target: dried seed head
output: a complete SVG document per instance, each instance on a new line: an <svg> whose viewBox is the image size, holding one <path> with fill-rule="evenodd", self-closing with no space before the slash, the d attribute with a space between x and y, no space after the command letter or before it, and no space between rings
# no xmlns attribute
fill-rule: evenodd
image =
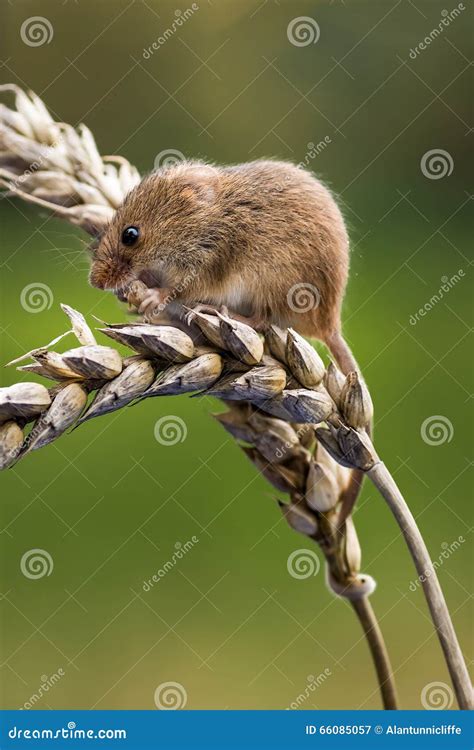
<svg viewBox="0 0 474 750"><path fill-rule="evenodd" d="M329 394L339 408L340 408L340 399L342 390L345 383L345 378L343 374L331 360L327 368L324 379L324 384Z"/></svg>
<svg viewBox="0 0 474 750"><path fill-rule="evenodd" d="M347 376L340 397L340 405L342 413L348 425L357 429L361 429L367 426L371 422L373 415L373 404L367 387L357 372L350 372Z"/></svg>
<svg viewBox="0 0 474 750"><path fill-rule="evenodd" d="M25 382L12 385L8 387L0 388L0 423L15 418L23 418L28 419L35 417L46 409L51 404L51 399L47 389L42 384Z"/></svg>
<svg viewBox="0 0 474 750"><path fill-rule="evenodd" d="M295 421L294 415L289 410L285 408L284 402L285 398L284 395L287 391L283 391L282 393L275 396L271 399L254 399L253 402L262 411L278 419L288 422Z"/></svg>
<svg viewBox="0 0 474 750"><path fill-rule="evenodd" d="M83 345L96 345L97 343L95 337L82 314L66 304L61 304L62 310L66 313L70 320L73 328L74 333L79 342Z"/></svg>
<svg viewBox="0 0 474 750"><path fill-rule="evenodd" d="M109 347L95 345L76 347L62 354L62 358L65 364L78 374L86 378L101 380L103 379L108 380L117 376L122 370L122 359L117 351Z"/></svg>
<svg viewBox="0 0 474 750"><path fill-rule="evenodd" d="M337 504L339 495L338 486L333 474L325 467L321 464L314 461L310 463L306 485L306 492L305 496L307 504L314 510L323 513L325 513L333 509Z"/></svg>
<svg viewBox="0 0 474 750"><path fill-rule="evenodd" d="M0 426L0 470L6 469L6 468L14 463L20 452L21 447L23 443L23 431L15 421L8 421L1 425Z"/></svg>
<svg viewBox="0 0 474 750"><path fill-rule="evenodd" d="M199 328L207 340L219 348L226 349L221 332L219 318L215 315L211 315L198 312L190 309L185 319L189 322L194 322Z"/></svg>
<svg viewBox="0 0 474 750"><path fill-rule="evenodd" d="M300 503L295 503L287 504L279 501L280 508L283 514L291 528L300 533L310 536L314 536L317 532L318 526L316 517Z"/></svg>
<svg viewBox="0 0 474 750"><path fill-rule="evenodd" d="M318 427L315 431L318 441L322 444L324 448L335 461L344 467L350 468L350 469L354 468L348 457L346 457L339 443L339 440L331 429Z"/></svg>
<svg viewBox="0 0 474 750"><path fill-rule="evenodd" d="M257 450L252 448L242 447L242 449L266 479L278 490L285 493L291 493L299 489L301 480L296 473L281 465L275 464L269 464L261 454Z"/></svg>
<svg viewBox="0 0 474 750"><path fill-rule="evenodd" d="M175 363L183 363L192 359L194 351L194 344L190 336L179 329L169 326L142 326L141 336L144 343L154 355Z"/></svg>
<svg viewBox="0 0 474 750"><path fill-rule="evenodd" d="M268 428L267 430L255 433L254 443L258 450L266 459L269 463L280 463L286 461L295 456L302 450L296 437L295 433L287 432L279 428L275 429ZM280 420L272 420L277 423Z"/></svg>
<svg viewBox="0 0 474 750"><path fill-rule="evenodd" d="M351 516L347 516L344 527L344 551L345 561L349 572L353 575L359 573L361 565L361 549L360 545L353 521Z"/></svg>
<svg viewBox="0 0 474 750"><path fill-rule="evenodd" d="M257 434L245 419L244 415L236 411L230 411L220 414L214 415L215 419L236 439L252 444L254 441Z"/></svg>
<svg viewBox="0 0 474 750"><path fill-rule="evenodd" d="M103 333L114 340L132 349L141 354L148 355L152 354L151 350L144 344L142 337L142 330L143 324L130 325L122 324L118 324L99 329Z"/></svg>
<svg viewBox="0 0 474 750"><path fill-rule="evenodd" d="M247 325L221 315L219 315L220 321L220 330L225 348L229 350L235 358L249 365L254 365L259 363L262 359L264 347L263 342L254 329Z"/></svg>
<svg viewBox="0 0 474 750"><path fill-rule="evenodd" d="M195 395L198 396L204 395L231 401L238 401L245 400L245 396L240 392L236 391L235 387L236 377L235 373L231 373L223 376L209 388Z"/></svg>
<svg viewBox="0 0 474 750"><path fill-rule="evenodd" d="M38 449L50 443L66 431L77 419L81 413L87 401L87 391L78 383L71 383L60 390L53 400L51 406L38 419L25 440L24 447L24 454Z"/></svg>
<svg viewBox="0 0 474 750"><path fill-rule="evenodd" d="M90 406L82 418L78 421L77 426L90 419L116 410L126 405L142 394L152 382L155 376L154 368L147 359L136 359L124 368L118 376L100 388Z"/></svg>
<svg viewBox="0 0 474 750"><path fill-rule="evenodd" d="M370 439L364 431L358 431L343 425L337 431L337 439L345 461L345 465L365 471L369 471L375 464L378 460L374 447Z"/></svg>
<svg viewBox="0 0 474 750"><path fill-rule="evenodd" d="M75 379L84 377L68 366L62 355L53 351L39 350L32 355L36 361L40 364L42 370L41 374L53 380Z"/></svg>
<svg viewBox="0 0 474 750"><path fill-rule="evenodd" d="M351 476L351 469L343 466L334 459L323 446L319 441L316 451L316 458L318 463L322 464L333 477L337 484L339 495L348 486Z"/></svg>
<svg viewBox="0 0 474 750"><path fill-rule="evenodd" d="M235 391L244 399L253 400L268 399L282 392L286 384L286 374L282 367L268 366L262 367L255 367L235 379Z"/></svg>
<svg viewBox="0 0 474 750"><path fill-rule="evenodd" d="M301 384L307 388L311 388L318 385L323 379L325 372L324 364L320 356L304 338L290 328L288 330L286 350L286 360L293 374Z"/></svg>
<svg viewBox="0 0 474 750"><path fill-rule="evenodd" d="M328 394L316 391L304 389L296 389L294 390L285 390L282 394L282 402L285 409L291 414L294 421L312 423L316 424L325 421L334 410L334 404Z"/></svg>
<svg viewBox="0 0 474 750"><path fill-rule="evenodd" d="M291 446L295 446L299 445L299 439L297 434L292 426L283 420L267 416L259 412L255 411L248 418L249 423L258 434L264 434L268 432L271 432L277 435L283 441Z"/></svg>
<svg viewBox="0 0 474 750"><path fill-rule="evenodd" d="M277 359L286 365L286 352L287 332L272 324L265 333L265 340L271 354Z"/></svg>
<svg viewBox="0 0 474 750"><path fill-rule="evenodd" d="M163 371L143 395L144 399L149 396L175 395L209 388L220 377L223 366L222 358L217 353L206 353L183 365L173 366Z"/></svg>

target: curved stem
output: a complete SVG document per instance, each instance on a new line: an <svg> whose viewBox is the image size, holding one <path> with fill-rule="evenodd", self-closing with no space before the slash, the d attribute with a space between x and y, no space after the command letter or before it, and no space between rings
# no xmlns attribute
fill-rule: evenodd
<svg viewBox="0 0 474 750"><path fill-rule="evenodd" d="M397 694L391 665L388 653L380 627L368 597L364 597L350 601L356 613L360 622L369 646L376 671L384 709L389 710L395 710L398 708L397 701Z"/></svg>
<svg viewBox="0 0 474 750"><path fill-rule="evenodd" d="M411 512L389 471L382 462L378 462L366 473L387 502L400 527L415 564L445 657L460 709L472 709L474 705L472 686L466 665L436 573L421 533Z"/></svg>

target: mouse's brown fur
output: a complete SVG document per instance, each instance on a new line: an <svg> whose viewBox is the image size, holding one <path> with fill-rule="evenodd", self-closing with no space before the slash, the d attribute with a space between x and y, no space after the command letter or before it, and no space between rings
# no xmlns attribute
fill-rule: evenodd
<svg viewBox="0 0 474 750"><path fill-rule="evenodd" d="M344 371L356 368L356 363L340 334L341 307L349 269L349 242L343 219L331 192L310 173L292 164L274 161L257 161L236 166L220 167L190 160L147 175L128 196L116 213L94 253L90 278L92 285L118 291L135 278L141 278L149 286L179 291L172 296L189 305L204 303L222 305L262 326L273 323L325 341ZM121 241L122 230L130 225L139 227L140 238L134 247L126 247Z"/></svg>

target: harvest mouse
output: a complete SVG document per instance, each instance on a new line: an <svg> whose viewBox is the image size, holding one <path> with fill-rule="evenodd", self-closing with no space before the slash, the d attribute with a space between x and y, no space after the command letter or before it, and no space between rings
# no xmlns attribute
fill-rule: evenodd
<svg viewBox="0 0 474 750"><path fill-rule="evenodd" d="M330 191L308 171L289 163L263 160L234 166L214 166L198 161L185 161L150 173L127 196L115 214L92 253L91 284L102 289L110 289L123 299L131 282L139 278L151 289L139 311L146 314L164 307L170 299L187 305L226 306L232 314L261 330L270 324L293 328L302 334L323 340L344 373L359 368L341 333L341 309L349 268L349 242L342 215Z"/></svg>

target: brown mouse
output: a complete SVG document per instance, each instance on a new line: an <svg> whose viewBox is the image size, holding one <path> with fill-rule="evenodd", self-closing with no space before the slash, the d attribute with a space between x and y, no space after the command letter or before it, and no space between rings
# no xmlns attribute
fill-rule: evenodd
<svg viewBox="0 0 474 750"><path fill-rule="evenodd" d="M272 323L285 328L290 326L302 334L320 339L326 344L344 373L359 368L341 333L341 307L349 270L349 242L342 215L330 191L308 171L289 163L263 160L234 166L213 166L199 161L185 161L149 174L129 194L110 222L93 254L90 281L96 287L112 290L124 299L127 286L135 279L141 279L151 289L139 311L149 315L156 309L162 309L168 300L176 300L189 306L199 303L216 307L226 306L231 312L260 330Z"/></svg>
<svg viewBox="0 0 474 750"><path fill-rule="evenodd" d="M219 167L196 161L187 161L150 173L128 195L115 214L92 254L91 284L100 288L113 290L121 299L126 299L127 287L138 278L151 288L139 311L152 320L156 311L172 308L175 300L188 306L200 304L229 308L231 314L260 329L272 323L324 341L344 374L359 368L341 332L341 307L349 271L349 242L342 215L330 191L310 173L290 163L260 160L240 165ZM346 517L358 495L363 475L355 469L342 499L342 518Z"/></svg>

